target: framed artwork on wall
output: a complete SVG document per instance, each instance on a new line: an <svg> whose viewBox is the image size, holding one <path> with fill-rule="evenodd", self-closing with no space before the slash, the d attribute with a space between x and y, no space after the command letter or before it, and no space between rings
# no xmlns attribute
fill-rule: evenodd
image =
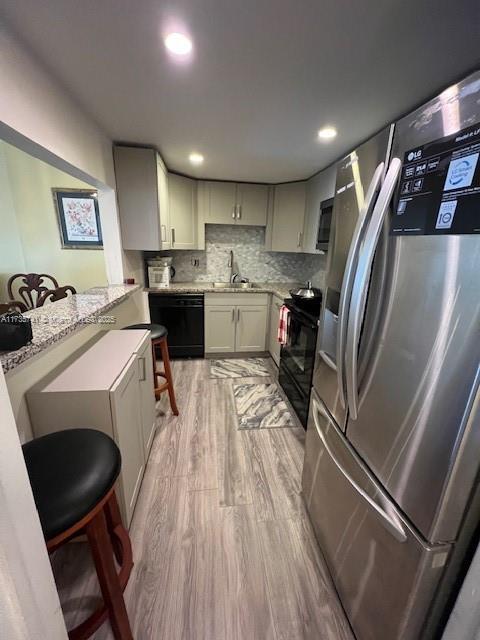
<svg viewBox="0 0 480 640"><path fill-rule="evenodd" d="M52 188L53 197L58 220L62 249L103 249L103 242L97 196L97 190L70 189Z"/></svg>

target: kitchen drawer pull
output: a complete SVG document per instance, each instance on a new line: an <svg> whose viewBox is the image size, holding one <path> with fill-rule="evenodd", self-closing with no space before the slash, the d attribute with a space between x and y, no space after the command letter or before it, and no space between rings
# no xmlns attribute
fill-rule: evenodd
<svg viewBox="0 0 480 640"><path fill-rule="evenodd" d="M237 310L237 321L240 322L241 313L241 309L239 307Z"/></svg>
<svg viewBox="0 0 480 640"><path fill-rule="evenodd" d="M336 458L333 452L328 444L320 426L318 419L319 414L325 418L329 423L333 422L326 412L316 400L312 398L314 424L319 437L324 447L330 458L340 472L355 490L369 505L378 517L386 529L400 542L405 542L407 537L403 528L400 523L396 521L377 504L350 476L341 464Z"/></svg>
<svg viewBox="0 0 480 640"><path fill-rule="evenodd" d="M235 308L232 308L232 322L235 322Z"/></svg>

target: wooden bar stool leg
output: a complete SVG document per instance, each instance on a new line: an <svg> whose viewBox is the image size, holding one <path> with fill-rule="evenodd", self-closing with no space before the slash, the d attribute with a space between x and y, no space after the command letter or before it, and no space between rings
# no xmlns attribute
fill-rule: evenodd
<svg viewBox="0 0 480 640"><path fill-rule="evenodd" d="M105 603L109 611L109 617L115 640L133 640L122 591L114 563L112 545L108 531L106 518L103 509L86 525L86 533L90 544L92 556L94 561L102 594Z"/></svg>
<svg viewBox="0 0 480 640"><path fill-rule="evenodd" d="M170 363L167 341L165 338L160 341L160 345L162 356L165 377L167 381L168 385L168 390L170 401L171 408L174 415L178 416L179 412L177 407L173 384L173 378L171 370Z"/></svg>
<svg viewBox="0 0 480 640"><path fill-rule="evenodd" d="M115 492L113 492L111 497L105 505L105 513L107 522L107 526L110 536L115 557L119 565L122 565L124 559L124 555L121 542L117 534L125 530L122 520ZM131 554L131 544L130 546L130 556ZM128 542L129 540L128 535L127 534Z"/></svg>
<svg viewBox="0 0 480 640"><path fill-rule="evenodd" d="M157 370L156 353L156 349L157 341L152 340L151 343L152 352L153 372L154 388L158 387L157 386L158 374Z"/></svg>

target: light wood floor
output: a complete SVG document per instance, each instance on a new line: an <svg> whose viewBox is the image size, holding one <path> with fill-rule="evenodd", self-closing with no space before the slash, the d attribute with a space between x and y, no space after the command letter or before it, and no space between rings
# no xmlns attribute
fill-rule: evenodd
<svg viewBox="0 0 480 640"><path fill-rule="evenodd" d="M208 360L174 361L175 386L180 413L178 419L172 416L164 399L158 405L158 427L131 528L135 564L125 595L135 640L353 640L316 543L301 496L304 432L302 427L238 431L232 393L232 380L210 380ZM73 543L58 551L52 562L68 627L75 626L98 602L98 590L86 543ZM108 622L94 636L95 640L112 640ZM269 378L246 378L241 381L269 382ZM276 373L275 366L271 363L272 381Z"/></svg>

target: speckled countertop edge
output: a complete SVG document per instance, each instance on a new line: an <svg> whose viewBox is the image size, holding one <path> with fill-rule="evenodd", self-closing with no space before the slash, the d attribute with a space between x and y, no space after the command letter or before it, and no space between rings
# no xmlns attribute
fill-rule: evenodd
<svg viewBox="0 0 480 640"><path fill-rule="evenodd" d="M215 288L208 282L179 282L173 283L168 287L160 289L148 288L143 289L147 292L160 295L164 295L174 293L213 293L217 294L228 293L252 294L259 293L271 293L281 298L285 299L291 297L289 291L303 285L297 282L267 283L255 283L255 287L245 289L233 288Z"/></svg>
<svg viewBox="0 0 480 640"><path fill-rule="evenodd" d="M15 351L0 352L0 360L4 373L8 373L17 367L70 334L83 325L88 325L96 322L111 309L122 302L133 293L140 289L140 285L112 285L104 287L95 287L84 292L25 313L24 315L32 320L33 341Z"/></svg>

